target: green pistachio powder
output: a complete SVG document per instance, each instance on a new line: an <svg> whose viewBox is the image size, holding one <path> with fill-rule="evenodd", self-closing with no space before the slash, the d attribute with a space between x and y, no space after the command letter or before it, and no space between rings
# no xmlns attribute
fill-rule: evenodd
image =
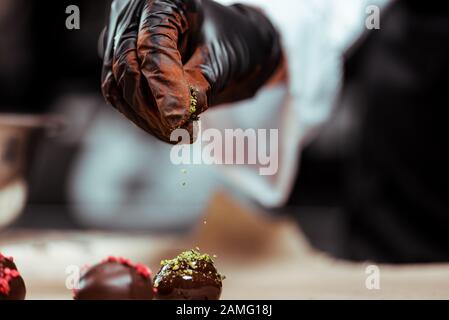
<svg viewBox="0 0 449 320"><path fill-rule="evenodd" d="M192 275L197 267L197 263L202 261L208 263L214 264L213 258L216 258L215 254L212 258L209 254L201 254L198 247L197 250L191 250L183 252L173 259L169 260L161 260L161 266L163 267L168 265L170 266L169 270L178 274L182 275ZM198 96L198 90L190 86L190 104L189 111L191 115L190 119L193 121L198 121L199 119L198 115L196 114L197 110ZM218 274L221 280L227 278L223 275ZM187 172L184 168L183 174ZM157 283L155 283L155 287L157 287ZM183 187L185 184L183 182Z"/></svg>
<svg viewBox="0 0 449 320"><path fill-rule="evenodd" d="M173 259L169 260L161 260L161 267L169 266L169 271L173 272L182 276L187 275L191 275L197 270L197 266L200 262L204 262L213 264L214 262L213 258L216 258L216 256L211 257L210 255L200 253L198 247L197 250L191 250L183 252ZM218 274L221 280L225 280L225 276Z"/></svg>
<svg viewBox="0 0 449 320"><path fill-rule="evenodd" d="M191 115L191 120L196 121L199 119L198 115L196 114L197 110L198 96L198 90L192 87L190 87L190 106L189 110Z"/></svg>

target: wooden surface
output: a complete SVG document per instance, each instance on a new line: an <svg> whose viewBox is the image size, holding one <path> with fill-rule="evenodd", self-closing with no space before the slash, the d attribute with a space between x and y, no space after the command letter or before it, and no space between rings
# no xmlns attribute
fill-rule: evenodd
<svg viewBox="0 0 449 320"><path fill-rule="evenodd" d="M218 255L217 268L228 277L224 282L223 299L449 299L449 265L440 264L396 266L380 265L380 290L367 290L365 283L367 276L366 269L371 263L357 264L334 260L312 250L295 225L287 221L273 221L256 212L250 212L222 194L213 199L204 217L193 232L187 235L167 236L136 235L92 232L84 233L17 231L3 231L0 236L0 252L14 256L27 284L28 299L71 299L71 291L65 287L67 266L93 264L110 255L125 256L137 262L146 263L156 272L161 259L170 257L182 250L198 246L203 251Z"/></svg>

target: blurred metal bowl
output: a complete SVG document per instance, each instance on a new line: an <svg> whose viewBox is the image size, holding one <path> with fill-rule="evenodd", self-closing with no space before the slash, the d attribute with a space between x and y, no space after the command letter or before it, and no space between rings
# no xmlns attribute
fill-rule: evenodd
<svg viewBox="0 0 449 320"><path fill-rule="evenodd" d="M8 224L18 216L22 210L25 204L27 196L27 188L26 177L31 159L33 149L48 130L54 130L59 125L55 118L48 116L22 115L6 114L0 114L0 227Z"/></svg>

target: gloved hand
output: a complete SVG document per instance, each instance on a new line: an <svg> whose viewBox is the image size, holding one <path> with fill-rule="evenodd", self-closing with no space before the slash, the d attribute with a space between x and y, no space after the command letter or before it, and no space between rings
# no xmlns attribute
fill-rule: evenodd
<svg viewBox="0 0 449 320"><path fill-rule="evenodd" d="M272 75L281 61L281 47L278 34L268 19L257 9L243 5L223 6L211 0L115 0L112 5L110 22L105 37L105 46L102 80L102 87L104 98L138 126L162 140L170 142L170 133L177 128L187 128L191 133L193 121L203 112L211 106L219 104L233 102L254 96L257 91Z"/></svg>

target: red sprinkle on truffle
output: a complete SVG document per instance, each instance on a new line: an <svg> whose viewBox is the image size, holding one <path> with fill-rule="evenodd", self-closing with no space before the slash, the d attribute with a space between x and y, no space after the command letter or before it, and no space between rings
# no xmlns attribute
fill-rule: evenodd
<svg viewBox="0 0 449 320"><path fill-rule="evenodd" d="M20 273L16 270L12 270L9 268L3 268L1 263L0 265L0 293L4 295L9 295L10 291L10 282L11 280L20 276ZM8 260L12 262L12 258L6 257L0 253L0 262L6 260Z"/></svg>
<svg viewBox="0 0 449 320"><path fill-rule="evenodd" d="M138 273L142 276L146 278L151 278L151 270L146 266L142 264L136 264L134 267Z"/></svg>
<svg viewBox="0 0 449 320"><path fill-rule="evenodd" d="M119 263L126 266L133 268L137 271L138 274L145 278L151 278L152 276L151 270L146 266L143 264L134 264L131 260L121 257L110 256L108 257L101 262L104 263L108 263L106 262L115 263Z"/></svg>

